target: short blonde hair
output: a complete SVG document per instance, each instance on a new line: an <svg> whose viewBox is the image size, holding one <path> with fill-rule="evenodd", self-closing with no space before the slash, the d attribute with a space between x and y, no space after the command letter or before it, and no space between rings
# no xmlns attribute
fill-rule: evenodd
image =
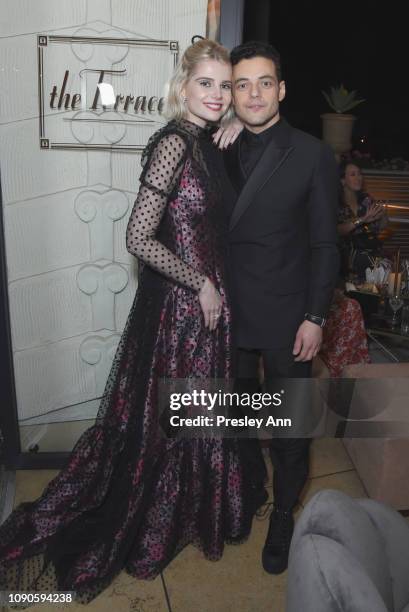
<svg viewBox="0 0 409 612"><path fill-rule="evenodd" d="M169 89L165 101L164 114L167 119L183 119L186 115L186 108L182 98L182 91L185 85L193 73L197 65L201 62L207 60L216 60L225 63L230 64L230 58L229 51L224 47L215 41L208 39L202 39L188 47L181 58L169 82ZM223 117L226 118L233 113L231 107Z"/></svg>

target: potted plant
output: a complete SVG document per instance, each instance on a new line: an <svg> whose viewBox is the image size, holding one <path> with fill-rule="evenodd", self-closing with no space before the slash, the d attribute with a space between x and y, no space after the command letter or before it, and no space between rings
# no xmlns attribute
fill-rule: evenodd
<svg viewBox="0 0 409 612"><path fill-rule="evenodd" d="M354 115L348 114L349 110L364 102L364 99L359 99L356 91L349 92L342 84L339 86L332 86L328 92L321 91L329 105L335 112L321 115L323 122L323 140L329 144L335 152L338 159L339 160L341 154L345 153L351 149L352 145L352 132L353 124L356 119Z"/></svg>

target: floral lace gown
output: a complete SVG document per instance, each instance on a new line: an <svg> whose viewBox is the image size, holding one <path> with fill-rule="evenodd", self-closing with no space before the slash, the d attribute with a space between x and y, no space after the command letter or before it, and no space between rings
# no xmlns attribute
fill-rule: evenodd
<svg viewBox="0 0 409 612"><path fill-rule="evenodd" d="M231 374L231 321L223 269L223 209L216 180L215 153L205 130L187 121L171 122L152 137L144 153L140 190L127 228L127 248L140 259L138 290L122 335L94 425L84 432L76 444L65 466L36 501L20 504L0 528L0 589L40 591L74 590L78 601L86 603L103 590L121 569L138 578L153 579L186 544L191 543L200 548L207 558L217 560L222 554L224 542L239 542L248 535L260 488L252 484L253 474L246 474L245 441L218 438L174 439L160 435L158 419L157 384L159 378L229 378ZM207 276L214 282L223 299L222 313L215 332L205 328L197 294Z"/></svg>

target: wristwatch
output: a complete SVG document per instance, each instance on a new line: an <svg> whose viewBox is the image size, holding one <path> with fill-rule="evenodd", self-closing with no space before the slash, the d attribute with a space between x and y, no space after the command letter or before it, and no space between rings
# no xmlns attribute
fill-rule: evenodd
<svg viewBox="0 0 409 612"><path fill-rule="evenodd" d="M326 318L308 313L305 313L304 318L304 319L316 324L320 327L322 328L325 326L326 322Z"/></svg>
<svg viewBox="0 0 409 612"><path fill-rule="evenodd" d="M353 225L357 227L358 226L362 224L362 219L359 217L358 217L352 221Z"/></svg>

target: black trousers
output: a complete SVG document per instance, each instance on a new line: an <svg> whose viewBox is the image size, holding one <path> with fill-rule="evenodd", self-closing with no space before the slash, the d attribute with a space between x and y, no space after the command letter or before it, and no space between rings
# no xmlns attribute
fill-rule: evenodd
<svg viewBox="0 0 409 612"><path fill-rule="evenodd" d="M265 391L272 394L277 391L277 379L296 378L305 379L311 377L311 362L295 362L291 349L278 349L264 350L239 348L237 352L236 373L236 389L240 392L252 393L260 390L259 375L259 369L260 355L263 362ZM284 510L292 510L297 503L302 490L308 478L310 438L301 438L277 437L270 440L269 447L270 455L274 469L273 488L275 505Z"/></svg>

